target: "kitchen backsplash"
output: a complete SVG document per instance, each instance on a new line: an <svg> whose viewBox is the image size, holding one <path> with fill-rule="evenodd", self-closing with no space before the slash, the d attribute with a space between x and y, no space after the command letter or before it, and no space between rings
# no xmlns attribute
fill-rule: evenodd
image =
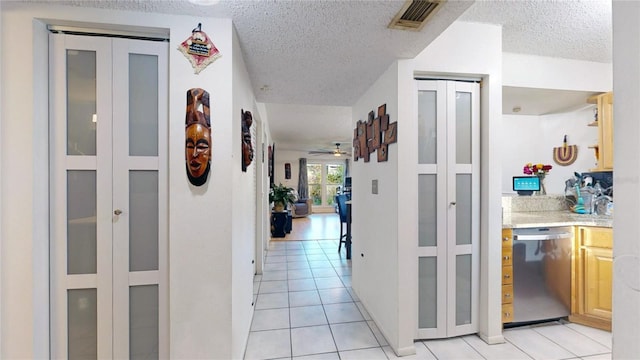
<svg viewBox="0 0 640 360"><path fill-rule="evenodd" d="M512 196L502 196L502 204L503 212L527 212L550 211L558 211L567 210L568 208L564 195L553 195L531 196L522 196L514 195Z"/></svg>

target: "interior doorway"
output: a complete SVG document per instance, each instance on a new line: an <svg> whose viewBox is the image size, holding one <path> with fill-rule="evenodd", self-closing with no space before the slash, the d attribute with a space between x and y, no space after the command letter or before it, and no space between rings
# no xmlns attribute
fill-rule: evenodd
<svg viewBox="0 0 640 360"><path fill-rule="evenodd" d="M418 126L418 164L417 168L419 208L418 214L419 234L417 241L418 267L418 338L442 338L474 333L478 330L479 272L480 146L479 84L472 82L433 80L417 80Z"/></svg>
<svg viewBox="0 0 640 360"><path fill-rule="evenodd" d="M168 44L164 42L61 34L50 34L50 140L51 308L51 357L75 359L108 358L168 358L168 195L167 162Z"/></svg>

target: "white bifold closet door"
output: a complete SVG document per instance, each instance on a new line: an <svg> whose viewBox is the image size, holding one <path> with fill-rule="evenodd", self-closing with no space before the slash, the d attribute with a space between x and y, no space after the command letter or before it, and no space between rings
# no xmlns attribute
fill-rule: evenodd
<svg viewBox="0 0 640 360"><path fill-rule="evenodd" d="M118 38L50 34L50 120L51 314L51 357L73 359L122 358L139 359L168 358L168 208L167 153L168 43Z"/></svg>
<svg viewBox="0 0 640 360"><path fill-rule="evenodd" d="M432 80L416 80L418 104L418 162L417 166L419 207L419 237L416 241L418 258L418 337L423 339L452 337L477 332L479 287L479 162L480 158L479 133L479 111L478 84L471 82Z"/></svg>

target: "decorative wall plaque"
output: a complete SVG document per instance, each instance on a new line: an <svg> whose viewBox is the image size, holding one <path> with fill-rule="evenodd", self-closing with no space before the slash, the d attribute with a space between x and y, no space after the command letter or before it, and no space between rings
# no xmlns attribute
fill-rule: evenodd
<svg viewBox="0 0 640 360"><path fill-rule="evenodd" d="M220 52L211 41L207 35L201 29L201 23L199 23L197 27L192 30L192 34L178 46L178 50L182 52L189 61L194 69L194 73L197 74L221 56Z"/></svg>
<svg viewBox="0 0 640 360"><path fill-rule="evenodd" d="M354 153L353 160L357 161L361 158L368 163L370 159L370 154L377 150L377 158L378 162L383 162L388 160L388 145L397 142L397 122L389 123L389 116L386 112L386 103L377 108L377 117L375 117L376 113L372 111L368 113L367 122L359 120L356 124L353 141Z"/></svg>

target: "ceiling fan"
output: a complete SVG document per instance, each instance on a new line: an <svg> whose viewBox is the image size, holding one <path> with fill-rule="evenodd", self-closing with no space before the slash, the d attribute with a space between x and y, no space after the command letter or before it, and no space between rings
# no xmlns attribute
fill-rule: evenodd
<svg viewBox="0 0 640 360"><path fill-rule="evenodd" d="M316 154L314 155L323 154L332 154L337 157L347 154L347 152L345 151L341 151L340 147L340 143L335 143L336 147L335 149L331 150L323 150L309 151L309 154Z"/></svg>

